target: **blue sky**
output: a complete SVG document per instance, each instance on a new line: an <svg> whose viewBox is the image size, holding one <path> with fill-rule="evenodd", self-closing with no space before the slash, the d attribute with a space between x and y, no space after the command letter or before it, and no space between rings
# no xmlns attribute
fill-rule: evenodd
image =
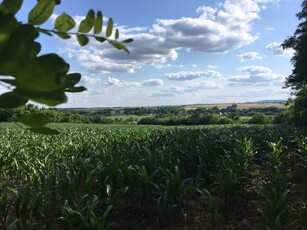
<svg viewBox="0 0 307 230"><path fill-rule="evenodd" d="M86 92L75 94L70 94L68 103L59 107L99 107L177 105L203 103L233 103L272 99L287 99L290 92L286 89L282 89L286 76L290 74L292 69L290 61L294 50L282 50L279 45L295 31L298 22L295 14L300 11L301 1L297 0L148 0L77 0L73 1L63 0L61 5L56 8L54 17L65 11L80 22L89 9L102 10L105 18L112 17L120 31L122 38L133 38L134 42L128 45L131 54L116 50L106 44L102 44L92 41L86 47L80 47L74 39L64 40L54 37L49 38L43 34L39 39L43 46L43 53L50 52L57 53L70 63L72 72L80 72L83 76L81 84L89 88ZM30 8L37 1L25 1L25 6L18 16L21 20L25 19ZM42 27L53 28L51 20Z"/></svg>

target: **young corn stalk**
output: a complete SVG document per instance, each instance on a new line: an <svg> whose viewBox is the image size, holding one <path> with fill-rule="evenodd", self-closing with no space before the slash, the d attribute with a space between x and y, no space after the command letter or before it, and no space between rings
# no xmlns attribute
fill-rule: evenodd
<svg viewBox="0 0 307 230"><path fill-rule="evenodd" d="M9 192L7 188L1 184L0 185L0 222L3 230L6 230L7 228L8 216L10 208L9 197Z"/></svg>
<svg viewBox="0 0 307 230"><path fill-rule="evenodd" d="M269 143L269 144L273 151L269 156L269 161L267 167L268 172L268 177L269 181L261 186L260 190L260 194L264 199L262 207L257 209L262 216L264 220L265 224L265 228L269 230L282 230L285 226L283 219L283 217L286 211L286 205L287 197L290 191L282 187L282 182L283 180L282 175L279 169L282 163L281 160L281 156L283 152L282 148L281 139L276 143Z"/></svg>
<svg viewBox="0 0 307 230"><path fill-rule="evenodd" d="M245 138L241 144L241 141L235 150L231 151L224 150L225 154L222 162L220 171L217 175L217 179L220 186L221 192L224 198L224 205L225 207L224 214L228 219L234 210L235 202L238 197L239 193L243 191L244 187L248 182L249 173L252 168L252 162L254 154L253 147L251 141Z"/></svg>
<svg viewBox="0 0 307 230"><path fill-rule="evenodd" d="M209 213L210 222L210 226L207 226L212 230L216 230L217 228L217 223L218 213L215 201L213 197L210 193L210 192L205 189L199 190L201 189L196 188L196 190L200 193L201 197L204 202Z"/></svg>

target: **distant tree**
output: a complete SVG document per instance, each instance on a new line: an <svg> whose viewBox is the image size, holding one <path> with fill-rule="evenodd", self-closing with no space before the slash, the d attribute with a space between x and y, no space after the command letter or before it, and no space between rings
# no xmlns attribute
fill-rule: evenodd
<svg viewBox="0 0 307 230"><path fill-rule="evenodd" d="M301 3L302 11L296 14L297 18L301 21L297 27L296 32L295 30L294 35L285 40L282 44L283 48L291 48L295 50L295 53L291 61L294 67L290 76L286 80L286 87L290 87L292 90L292 92L295 97L291 106L294 112L294 119L297 124L303 125L307 125L307 119L306 104L307 98L306 94L307 82L307 0L303 0L302 5Z"/></svg>
<svg viewBox="0 0 307 230"><path fill-rule="evenodd" d="M251 124L266 124L271 123L271 122L270 118L266 115L262 113L258 113L254 115L253 116L249 121L248 123Z"/></svg>

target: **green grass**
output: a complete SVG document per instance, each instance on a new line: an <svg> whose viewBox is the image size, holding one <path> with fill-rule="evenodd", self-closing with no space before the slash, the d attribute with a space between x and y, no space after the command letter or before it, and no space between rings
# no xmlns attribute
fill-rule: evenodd
<svg viewBox="0 0 307 230"><path fill-rule="evenodd" d="M45 136L33 134L13 124L0 124L0 229L147 229L169 229L215 229L260 229L270 224L257 210L263 210L264 216L270 216L270 210L265 205L271 202L262 196L266 194L275 194L270 192L275 182L271 178L269 161L271 154L276 151L271 143L279 143L282 153L278 152L278 159L280 192L290 190L279 209L283 216L278 226L287 227L291 222L296 221L290 229L306 229L307 225L306 219L307 209L304 205L306 190L307 145L305 129L291 127L267 125L242 125L179 127L121 125L51 124L62 133L56 136ZM263 190L263 184L273 185Z"/></svg>

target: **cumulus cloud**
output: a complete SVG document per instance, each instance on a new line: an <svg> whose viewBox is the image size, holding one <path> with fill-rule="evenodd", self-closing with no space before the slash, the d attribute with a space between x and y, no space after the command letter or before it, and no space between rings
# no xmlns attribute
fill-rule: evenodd
<svg viewBox="0 0 307 230"><path fill-rule="evenodd" d="M252 61L258 59L262 59L263 57L257 52L248 52L241 54L237 55L238 59L242 62L248 61Z"/></svg>
<svg viewBox="0 0 307 230"><path fill-rule="evenodd" d="M92 85L96 84L101 83L101 79L96 77L89 76L83 75L81 79L81 83L87 85Z"/></svg>
<svg viewBox="0 0 307 230"><path fill-rule="evenodd" d="M142 82L143 87L144 86L155 86L164 85L164 84L163 80L159 79L149 79Z"/></svg>
<svg viewBox="0 0 307 230"><path fill-rule="evenodd" d="M283 82L285 79L284 75L273 73L273 71L272 70L266 67L262 66L244 66L246 67L239 68L238 71L242 72L242 75L236 76L235 76L228 78L228 81L230 81L232 86L237 85L243 84L256 85L260 86L261 85L265 85L279 83Z"/></svg>
<svg viewBox="0 0 307 230"><path fill-rule="evenodd" d="M202 6L197 9L198 17L185 17L174 19L158 19L150 28L138 27L132 28L125 26L119 26L122 39L133 37L134 42L128 45L131 54L127 54L114 49L108 45L90 41L86 48L79 49L78 46L73 47L74 52L70 50L66 50L71 58L76 59L85 68L91 73L129 72L132 73L146 65L156 66L158 68L167 62L178 58L178 51L182 49L192 51L220 53L224 53L247 45L259 38L251 32L251 26L254 21L260 19L259 13L263 10L262 6L275 1L255 0L226 0L216 7ZM69 44L72 45L77 43L75 42Z"/></svg>
<svg viewBox="0 0 307 230"><path fill-rule="evenodd" d="M269 44L265 47L269 50L272 51L274 55L279 56L291 57L293 56L295 52L294 50L290 48L291 49L283 49L281 45L283 43L274 42Z"/></svg>
<svg viewBox="0 0 307 230"><path fill-rule="evenodd" d="M221 74L218 72L214 70L209 70L205 71L182 71L178 72L168 73L163 76L164 77L170 80L175 80L179 81L190 80L197 78L204 77L221 77Z"/></svg>
<svg viewBox="0 0 307 230"><path fill-rule="evenodd" d="M104 82L105 87L106 86L110 86L127 87L131 87L148 86L159 86L164 85L164 84L163 80L159 79L150 79L140 82L129 82L122 80L116 78L108 77L107 81Z"/></svg>
<svg viewBox="0 0 307 230"><path fill-rule="evenodd" d="M282 75L274 73L273 72L272 70L266 67L262 66L247 66L245 67L239 68L238 70L242 72L242 75L235 76L228 78L228 81L233 82L231 85L236 85L236 83L250 84L259 85L267 84L271 82L273 83L276 82L280 82L284 81L285 77Z"/></svg>
<svg viewBox="0 0 307 230"><path fill-rule="evenodd" d="M161 90L160 92L156 92L151 94L151 97L173 97L177 95L187 94L191 95L191 93L194 93L203 90L215 90L223 88L223 87L221 84L213 82L207 81L193 81L195 82L191 82L189 85L179 86L169 86L162 89Z"/></svg>

